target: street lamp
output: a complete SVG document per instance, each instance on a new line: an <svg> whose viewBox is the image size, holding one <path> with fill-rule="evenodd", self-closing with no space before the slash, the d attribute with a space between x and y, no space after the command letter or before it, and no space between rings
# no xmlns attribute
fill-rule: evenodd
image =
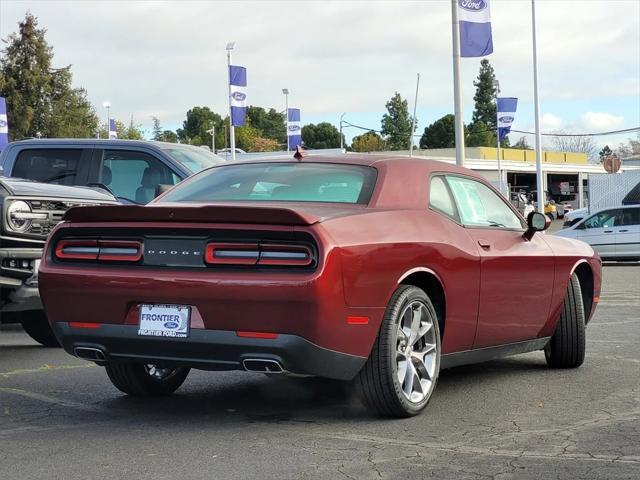
<svg viewBox="0 0 640 480"><path fill-rule="evenodd" d="M103 103L103 107L107 110L107 114L106 131L106 136L107 140L109 138L110 122L110 111L111 105L109 101L104 101Z"/></svg>
<svg viewBox="0 0 640 480"><path fill-rule="evenodd" d="M343 128L343 118L346 114L346 112L340 116L339 128L340 132L340 145L341 153L344 153L344 142L342 130Z"/></svg>
<svg viewBox="0 0 640 480"><path fill-rule="evenodd" d="M286 134L287 148L287 152L289 152L290 148L289 136L288 131L288 100L289 90L286 88L282 88L282 92L285 96L285 126Z"/></svg>

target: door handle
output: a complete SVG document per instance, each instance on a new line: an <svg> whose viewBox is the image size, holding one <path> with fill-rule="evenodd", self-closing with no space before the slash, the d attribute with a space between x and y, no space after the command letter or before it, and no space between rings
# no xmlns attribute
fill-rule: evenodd
<svg viewBox="0 0 640 480"><path fill-rule="evenodd" d="M613 230L606 230L602 233L613 233Z"/></svg>
<svg viewBox="0 0 640 480"><path fill-rule="evenodd" d="M629 231L626 229L621 230L617 231L620 233L625 233Z"/></svg>
<svg viewBox="0 0 640 480"><path fill-rule="evenodd" d="M479 240L477 242L480 247L486 250L488 250L491 248L491 244L489 241L481 239L477 239Z"/></svg>

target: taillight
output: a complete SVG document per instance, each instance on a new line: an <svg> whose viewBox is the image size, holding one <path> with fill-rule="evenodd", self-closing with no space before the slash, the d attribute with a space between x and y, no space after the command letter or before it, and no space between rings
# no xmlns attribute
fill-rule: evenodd
<svg viewBox="0 0 640 480"><path fill-rule="evenodd" d="M142 257L142 243L137 241L88 240L82 239L77 240L62 240L58 242L55 248L55 258L62 260L88 260L112 262L112 261L135 262L139 261Z"/></svg>
<svg viewBox="0 0 640 480"><path fill-rule="evenodd" d="M298 266L305 267L313 264L314 259L312 249L305 245L246 243L209 243L206 248L205 253L205 262L210 265L259 265L270 266Z"/></svg>

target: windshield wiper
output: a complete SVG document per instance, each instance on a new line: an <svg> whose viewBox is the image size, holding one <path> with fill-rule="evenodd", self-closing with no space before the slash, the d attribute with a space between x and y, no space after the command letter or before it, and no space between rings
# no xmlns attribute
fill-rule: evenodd
<svg viewBox="0 0 640 480"><path fill-rule="evenodd" d="M496 227L502 227L506 228L506 225L505 225L501 223L489 220L488 222L489 226Z"/></svg>

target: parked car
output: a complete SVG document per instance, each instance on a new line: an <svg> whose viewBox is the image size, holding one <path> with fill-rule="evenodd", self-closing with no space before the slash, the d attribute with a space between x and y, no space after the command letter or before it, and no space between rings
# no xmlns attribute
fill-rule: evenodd
<svg viewBox="0 0 640 480"><path fill-rule="evenodd" d="M148 205L71 209L49 239L40 269L40 290L55 333L69 353L104 366L113 385L130 395L159 395L171 393L182 384L191 368L304 374L354 381L368 406L385 415L408 416L420 413L432 396L440 369L543 348L550 367L579 367L585 356L585 325L592 316L600 294L601 264L593 249L581 241L537 234L551 224L546 216L532 212L526 222L499 192L473 171L434 161L362 155L339 155L287 161L262 160L217 166L195 175Z"/></svg>
<svg viewBox="0 0 640 480"><path fill-rule="evenodd" d="M589 214L588 208L584 208L576 209L569 212L565 214L563 228L571 227L581 220L587 215Z"/></svg>
<svg viewBox="0 0 640 480"><path fill-rule="evenodd" d="M46 346L59 346L44 315L38 292L38 267L47 235L60 220L67 209L76 206L113 204L117 203L115 198L107 192L84 187L71 187L60 185L47 184L21 179L8 178L0 176L0 209L2 216L0 223L0 323L22 323L25 330L33 339Z"/></svg>
<svg viewBox="0 0 640 480"><path fill-rule="evenodd" d="M588 216L575 224L556 233L557 237L574 238L589 243L602 258L608 260L640 260L640 204L605 209Z"/></svg>
<svg viewBox="0 0 640 480"><path fill-rule="evenodd" d="M118 203L146 203L163 191L195 172L224 161L219 157L198 147L158 142L86 139L35 139L10 143L0 154L0 168L5 176L39 181L24 181L13 178L1 178L0 201L4 203L3 218L3 234L0 238L0 318L3 323L20 322L31 337L46 346L56 346L57 342L45 317L38 294L36 269L47 234L61 219L67 208L78 205ZM18 221L16 215L21 217L20 228L12 226Z"/></svg>
<svg viewBox="0 0 640 480"><path fill-rule="evenodd" d="M30 179L42 182L71 186L97 186L108 190L123 203L146 204L164 190L196 172L224 161L221 157L203 149L188 145L160 142L96 139L42 139L12 142L1 152L0 163L6 176Z"/></svg>

